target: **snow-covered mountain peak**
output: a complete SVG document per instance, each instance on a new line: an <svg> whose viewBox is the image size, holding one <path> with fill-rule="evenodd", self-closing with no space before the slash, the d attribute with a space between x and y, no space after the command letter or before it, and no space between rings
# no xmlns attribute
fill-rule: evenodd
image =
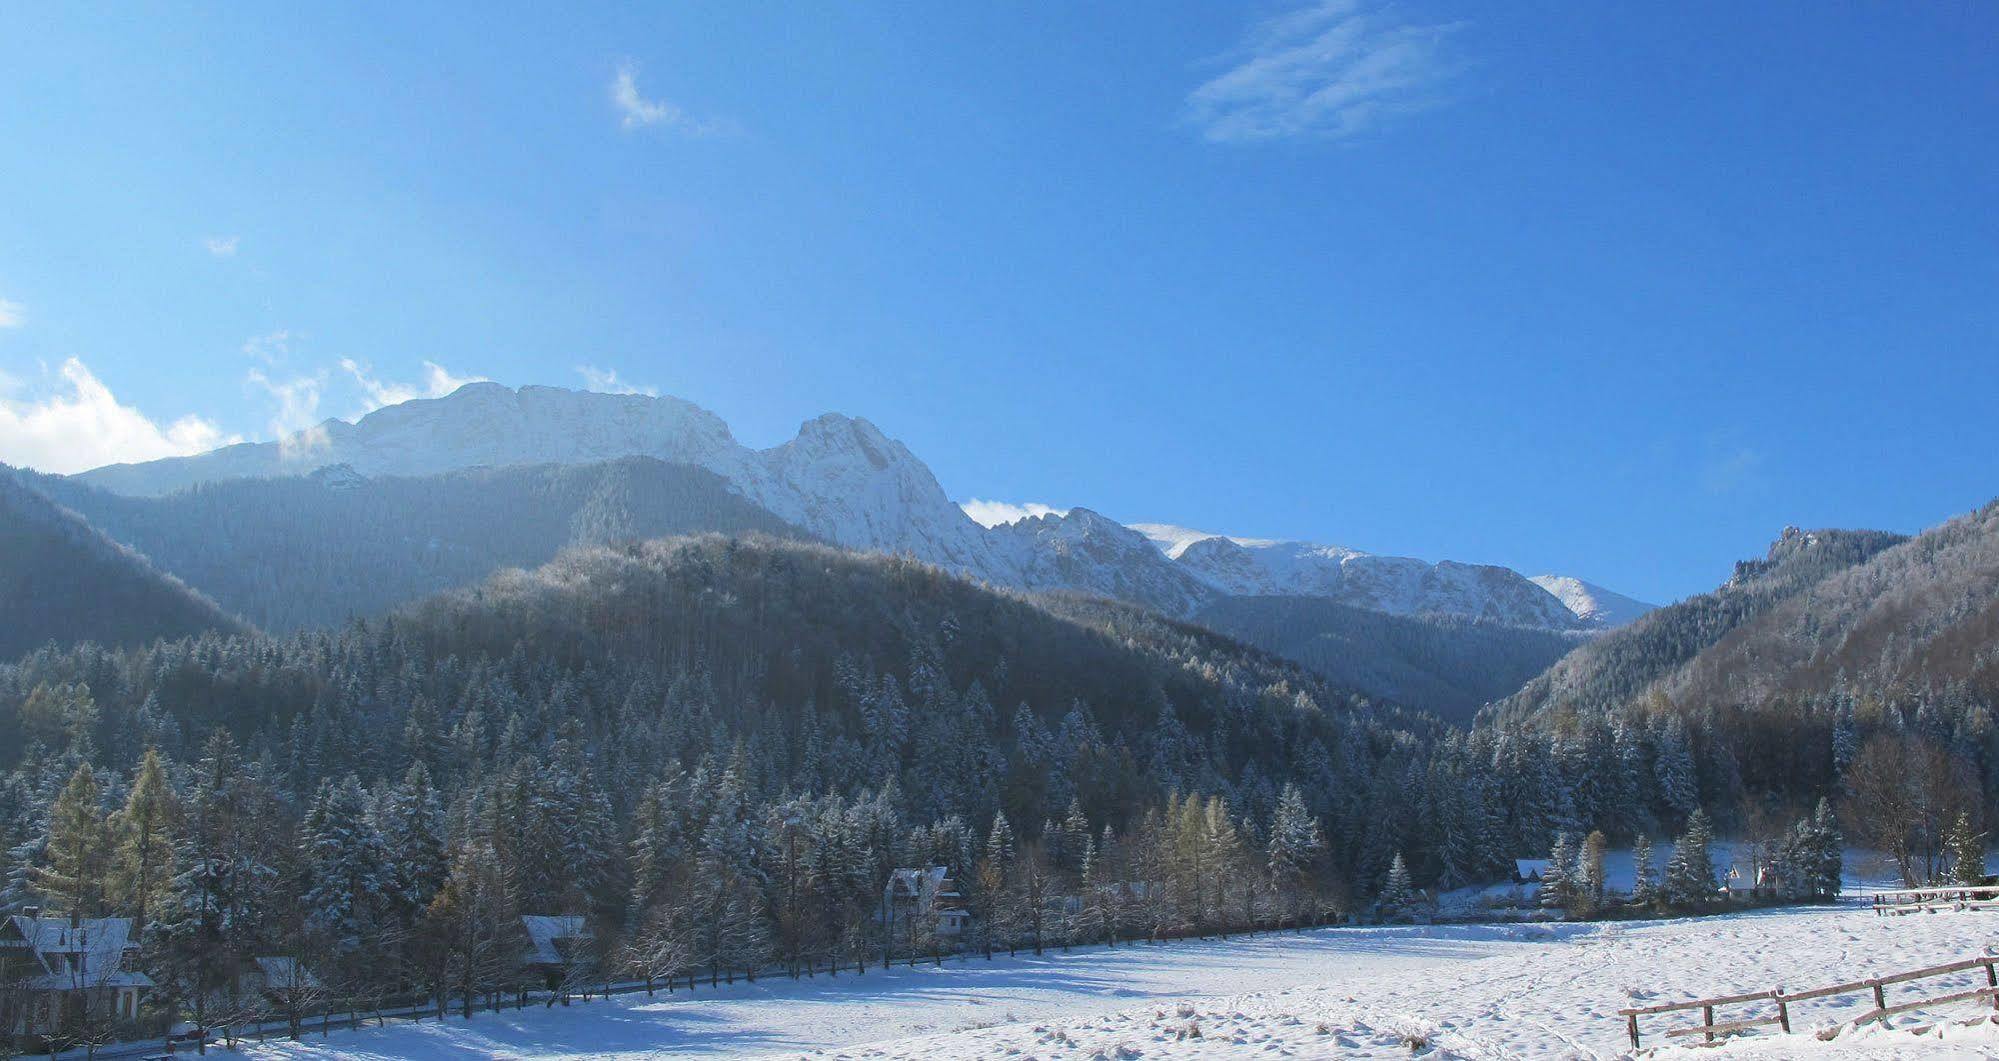
<svg viewBox="0 0 1999 1061"><path fill-rule="evenodd" d="M1531 581L1560 600L1567 609L1589 626L1600 629L1608 629L1624 625L1655 609L1655 606L1571 576L1539 575L1531 577Z"/></svg>
<svg viewBox="0 0 1999 1061"><path fill-rule="evenodd" d="M820 539L850 548L902 553L1002 585L1083 591L1136 601L1181 617L1224 595L1316 596L1397 614L1451 614L1560 629L1602 625L1602 616L1644 606L1590 586L1597 610L1578 611L1508 569L1377 556L1338 546L1214 534L1169 524L1125 525L1084 507L986 527L949 499L926 464L868 420L830 412L804 422L793 439L760 451L740 444L720 416L682 399L476 382L440 398L416 400L377 410L351 423L335 420L276 442L236 445L202 455L96 469L78 477L115 493L154 496L212 480L302 475L325 469L328 484L388 476L422 476L476 466L593 463L637 455L701 467L724 477L739 494Z"/></svg>
<svg viewBox="0 0 1999 1061"><path fill-rule="evenodd" d="M1198 542L1218 538L1243 546L1259 546L1277 544L1274 540L1232 537L1170 524L1156 523L1136 523L1129 526L1148 538L1171 559L1179 559L1188 547Z"/></svg>

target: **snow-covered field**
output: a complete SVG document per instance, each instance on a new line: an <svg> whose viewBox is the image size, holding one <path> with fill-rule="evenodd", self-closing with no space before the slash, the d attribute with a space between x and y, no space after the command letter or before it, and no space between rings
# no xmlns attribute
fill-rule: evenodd
<svg viewBox="0 0 1999 1061"><path fill-rule="evenodd" d="M1839 907L1757 912L1720 918L1569 926L1477 926L1357 928L984 961L810 981L775 980L647 999L642 994L577 1005L334 1033L329 1039L261 1046L256 1056L341 1058L758 1056L818 1053L841 1058L1411 1056L1412 1044L1438 1058L1614 1057L1628 1049L1619 1007L1786 985L1795 989L1951 961L1999 944L1999 914L1970 912L1881 919L1851 901ZM1841 1037L1837 1042L1763 1036L1697 1056L1999 1057L1999 1035L1989 1025L1918 1037L1903 1030ZM1793 1017L1801 1031L1858 1013L1858 999L1801 1005ZM1928 982L1921 995L1981 985L1982 973ZM1649 1047L1656 1034L1674 1021L1647 1024ZM1954 1015L1975 1018L1978 1009L1959 1005Z"/></svg>

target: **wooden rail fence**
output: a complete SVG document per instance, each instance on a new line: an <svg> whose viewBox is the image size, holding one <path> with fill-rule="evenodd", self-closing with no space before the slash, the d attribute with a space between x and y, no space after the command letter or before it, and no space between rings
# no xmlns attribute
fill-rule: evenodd
<svg viewBox="0 0 1999 1061"><path fill-rule="evenodd" d="M1936 911L1999 908L1999 886L1939 886L1935 887L1878 891L1872 896L1874 911L1879 916L1884 916Z"/></svg>
<svg viewBox="0 0 1999 1061"><path fill-rule="evenodd" d="M1792 1006L1801 1002L1870 992L1874 1008L1844 1023L1857 1026L1918 1009L1988 998L1999 1009L1999 954L1987 954L1951 963L1861 980L1794 992L1778 989L1619 1010L1619 1015L1625 1017L1632 1049L1637 1050L1641 1044L1639 1017L1700 1009L1702 1023L1665 1030L1665 1038L1699 1035L1709 1044L1721 1037L1773 1025L1787 1033L1792 1031ZM1886 987L1976 970L1984 969L1987 987L1889 1004ZM1717 1022L1717 1007L1750 1005L1760 1003L1774 1006L1775 1014Z"/></svg>

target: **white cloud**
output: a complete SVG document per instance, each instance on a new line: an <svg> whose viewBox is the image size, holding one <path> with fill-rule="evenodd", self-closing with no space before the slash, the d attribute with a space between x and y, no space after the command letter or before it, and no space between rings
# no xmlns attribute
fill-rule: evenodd
<svg viewBox="0 0 1999 1061"><path fill-rule="evenodd" d="M240 237L233 235L228 236L212 236L204 239L203 244L210 254L217 257L233 257L238 249Z"/></svg>
<svg viewBox="0 0 1999 1061"><path fill-rule="evenodd" d="M725 131L731 126L728 122L714 119L695 119L679 106L663 99L649 99L641 94L636 81L636 69L631 63L620 64L609 89L609 95L619 115L622 128L629 131L656 125L675 129L687 135L702 136Z"/></svg>
<svg viewBox="0 0 1999 1061"><path fill-rule="evenodd" d="M66 388L36 400L0 399L0 461L46 472L69 474L109 464L141 461L198 453L242 440L238 436L225 436L213 423L189 414L163 427L133 407L124 404L75 357L64 362L59 370Z"/></svg>
<svg viewBox="0 0 1999 1061"><path fill-rule="evenodd" d="M470 383L489 382L485 376L458 377L434 362L425 361L425 378L419 385L385 381L370 375L370 367L349 359L340 360L340 367L354 377L365 394L363 413L416 399L443 397Z"/></svg>
<svg viewBox="0 0 1999 1061"><path fill-rule="evenodd" d="M1049 515L1066 516L1069 510L1056 508L1042 503L1030 502L1022 504L976 499L960 502L961 509L976 522L986 527L992 527L1014 522L1026 518Z"/></svg>
<svg viewBox="0 0 1999 1061"><path fill-rule="evenodd" d="M26 317L25 307L20 303L0 298L0 329L20 327L25 321Z"/></svg>
<svg viewBox="0 0 1999 1061"><path fill-rule="evenodd" d="M1400 23L1359 0L1324 0L1254 25L1238 48L1220 58L1235 65L1194 90L1187 99L1187 115L1211 142L1245 142L1297 137L1340 139L1366 132L1386 119L1435 105L1441 84L1455 72L1443 53L1445 42L1463 23L1417 25Z"/></svg>
<svg viewBox="0 0 1999 1061"><path fill-rule="evenodd" d="M587 390L602 393L657 397L659 392L656 387L631 384L619 378L617 370L601 370L592 366L582 365L575 370L584 378Z"/></svg>
<svg viewBox="0 0 1999 1061"><path fill-rule="evenodd" d="M271 435L279 440L282 454L288 459L297 458L324 445L328 438L318 411L326 373L274 381L262 369L252 368L247 375L247 382L263 390L277 404L268 425Z"/></svg>
<svg viewBox="0 0 1999 1061"><path fill-rule="evenodd" d="M283 360L289 355L293 340L304 336L296 336L289 330L281 329L246 340L242 347L242 352L268 365L274 365Z"/></svg>

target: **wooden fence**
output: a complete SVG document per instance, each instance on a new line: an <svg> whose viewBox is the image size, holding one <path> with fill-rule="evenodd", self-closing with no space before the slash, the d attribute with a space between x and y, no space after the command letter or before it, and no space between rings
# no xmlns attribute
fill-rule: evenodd
<svg viewBox="0 0 1999 1061"><path fill-rule="evenodd" d="M1999 954L1988 954L1942 965L1795 992L1771 990L1619 1010L1625 1018L1632 1049L1640 1048L1640 1016L1699 1010L1702 1023L1665 1030L1666 1039L1699 1035L1709 1044L1721 1037L1773 1025L1787 1033L1792 1031L1792 1006L1802 1002L1871 992L1873 1008L1844 1023L1857 1026L1902 1013L1959 1002L1987 999L1999 1010ZM1984 969L1987 987L1888 1004L1887 987L1979 969ZM1716 1011L1719 1007L1747 1006L1757 1004L1773 1006L1774 1014L1717 1022Z"/></svg>
<svg viewBox="0 0 1999 1061"><path fill-rule="evenodd" d="M1877 891L1872 898L1875 913L1880 916L1947 910L1959 910L1999 908L1999 886L1940 886L1923 888Z"/></svg>

